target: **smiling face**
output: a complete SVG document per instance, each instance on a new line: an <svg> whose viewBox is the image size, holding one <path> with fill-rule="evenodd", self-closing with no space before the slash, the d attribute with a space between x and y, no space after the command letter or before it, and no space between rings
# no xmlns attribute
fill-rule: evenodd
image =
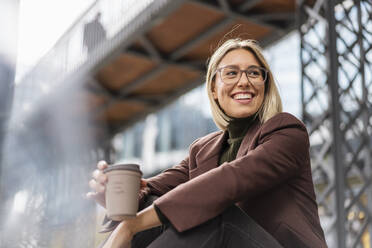
<svg viewBox="0 0 372 248"><path fill-rule="evenodd" d="M219 105L228 116L236 118L242 118L252 116L258 111L264 100L265 84L253 85L248 79L245 73L243 73L240 79L237 83L230 85L226 84L221 80L220 73L217 72L212 89L213 98L219 103ZM261 66L253 54L249 51L245 49L236 49L226 53L216 68L220 68L228 66L236 66L241 70L245 70L252 66Z"/></svg>

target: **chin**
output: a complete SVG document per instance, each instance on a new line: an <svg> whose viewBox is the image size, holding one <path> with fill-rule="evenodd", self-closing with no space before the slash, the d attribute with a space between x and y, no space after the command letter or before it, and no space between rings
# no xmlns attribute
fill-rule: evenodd
<svg viewBox="0 0 372 248"><path fill-rule="evenodd" d="M252 113L235 113L231 115L231 117L236 118L244 118L249 117L253 115Z"/></svg>

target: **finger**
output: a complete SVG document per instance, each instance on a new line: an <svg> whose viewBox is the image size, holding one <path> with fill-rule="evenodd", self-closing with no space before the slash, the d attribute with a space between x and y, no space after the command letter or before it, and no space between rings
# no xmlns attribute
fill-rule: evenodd
<svg viewBox="0 0 372 248"><path fill-rule="evenodd" d="M90 199L94 199L98 193L94 192L88 192L86 195L86 197Z"/></svg>
<svg viewBox="0 0 372 248"><path fill-rule="evenodd" d="M97 178L99 174L100 170L97 169L93 171L92 176L94 179L98 179Z"/></svg>
<svg viewBox="0 0 372 248"><path fill-rule="evenodd" d="M88 199L92 199L94 200L103 207L105 207L106 203L105 205L105 200L104 195L101 194L96 192L89 192L86 194L86 198Z"/></svg>
<svg viewBox="0 0 372 248"><path fill-rule="evenodd" d="M102 175L101 173L97 179L98 182L104 185L105 184L106 184L108 180L108 176L107 175L102 173Z"/></svg>
<svg viewBox="0 0 372 248"><path fill-rule="evenodd" d="M106 161L102 160L97 163L97 168L101 170L103 170L108 167L108 165Z"/></svg>
<svg viewBox="0 0 372 248"><path fill-rule="evenodd" d="M108 179L107 175L102 172L103 171L96 169L98 170L93 171L92 176L96 181L102 184L105 184L106 183Z"/></svg>
<svg viewBox="0 0 372 248"><path fill-rule="evenodd" d="M146 187L147 185L147 181L145 179L141 179L141 187Z"/></svg>
<svg viewBox="0 0 372 248"><path fill-rule="evenodd" d="M92 178L89 182L89 186L93 191L97 191L96 188L96 184L97 184L95 180L93 179Z"/></svg>
<svg viewBox="0 0 372 248"><path fill-rule="evenodd" d="M89 185L91 189L95 191L95 192L102 193L105 191L105 186L97 182L97 181L93 179L89 181Z"/></svg>

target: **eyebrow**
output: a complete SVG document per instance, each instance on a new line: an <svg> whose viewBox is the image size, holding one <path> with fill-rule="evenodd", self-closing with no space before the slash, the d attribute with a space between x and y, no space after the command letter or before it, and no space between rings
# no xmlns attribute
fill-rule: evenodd
<svg viewBox="0 0 372 248"><path fill-rule="evenodd" d="M232 67L236 67L240 68L240 66L236 64L229 64L231 65L226 65L219 68ZM253 67L263 67L259 65L248 65L250 66L246 67L247 69Z"/></svg>

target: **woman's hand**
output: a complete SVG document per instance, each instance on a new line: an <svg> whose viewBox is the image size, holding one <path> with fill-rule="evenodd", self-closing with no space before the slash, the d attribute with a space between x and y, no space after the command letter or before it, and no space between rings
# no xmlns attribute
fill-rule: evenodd
<svg viewBox="0 0 372 248"><path fill-rule="evenodd" d="M105 207L105 197L106 185L108 180L107 175L105 175L102 171L108 167L108 164L104 161L99 161L97 164L97 169L93 171L92 176L94 178L89 181L89 185L92 191L87 193L87 197L93 199L99 204L104 207Z"/></svg>
<svg viewBox="0 0 372 248"><path fill-rule="evenodd" d="M106 185L108 181L108 179L107 175L103 172L108 166L107 162L102 160L97 163L97 168L92 174L93 179L89 180L89 185L92 190L92 192L87 192L87 197L93 199L99 204L104 207L106 207L105 198ZM141 179L141 187L140 189L142 193L147 186L147 182L145 179Z"/></svg>
<svg viewBox="0 0 372 248"><path fill-rule="evenodd" d="M111 234L109 238L103 247L104 248L130 248L131 246L131 240L133 239L134 233L131 231L130 226L127 221L124 221L119 224Z"/></svg>

